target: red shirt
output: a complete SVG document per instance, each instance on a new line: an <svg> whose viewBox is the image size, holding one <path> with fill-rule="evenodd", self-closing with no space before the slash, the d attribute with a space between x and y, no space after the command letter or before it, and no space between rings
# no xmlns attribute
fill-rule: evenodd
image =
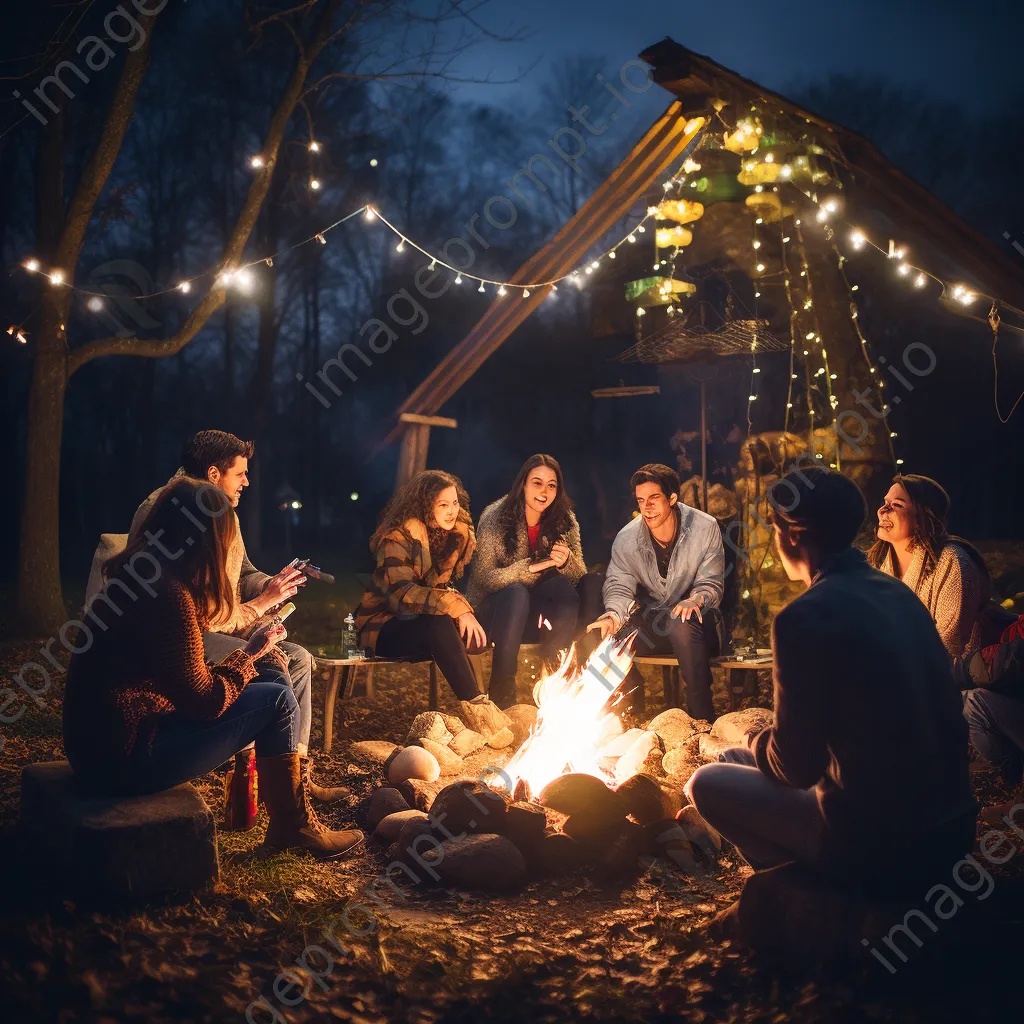
<svg viewBox="0 0 1024 1024"><path fill-rule="evenodd" d="M528 536L529 540L529 547L531 555L536 553L536 550L539 539L541 527L539 522L536 526L527 525Z"/></svg>

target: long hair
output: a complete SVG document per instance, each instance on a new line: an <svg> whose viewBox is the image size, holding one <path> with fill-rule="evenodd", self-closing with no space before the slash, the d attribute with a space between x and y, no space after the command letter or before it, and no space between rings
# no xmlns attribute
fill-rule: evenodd
<svg viewBox="0 0 1024 1024"><path fill-rule="evenodd" d="M947 518L950 506L949 495L937 481L922 475L914 474L896 474L891 483L901 485L909 497L914 520L913 531L909 546L911 552L920 546L924 551L924 563L922 575L926 575L934 569L943 548L948 540ZM868 553L869 563L877 569L883 564L887 555L892 555L892 563L896 565L896 556L892 543L876 538Z"/></svg>
<svg viewBox="0 0 1024 1024"><path fill-rule="evenodd" d="M439 470L424 470L398 489L380 514L377 527L370 540L370 548L375 553L387 534L393 530L402 527L407 520L414 519L421 521L427 529L432 551L436 554L436 544L446 546L450 538L449 534L436 526L433 517L433 507L440 493L448 487L455 487L460 505L458 521L469 526L472 522L469 509L469 497L460 479L452 474Z"/></svg>
<svg viewBox="0 0 1024 1024"><path fill-rule="evenodd" d="M169 578L178 581L191 593L201 618L208 622L220 620L234 610L235 596L227 571L228 553L238 533L237 520L228 497L213 484L183 475L164 488L146 517L138 537L121 553L107 560L103 566L104 576L108 579L124 575L137 556L146 556L147 574L151 576L154 560L159 569L158 579ZM148 538L147 534L154 536L159 546Z"/></svg>
<svg viewBox="0 0 1024 1024"><path fill-rule="evenodd" d="M508 493L495 513L502 528L503 543L507 556L512 557L517 549L520 524L525 522L525 485L532 471L541 465L550 468L556 475L557 491L555 499L541 514L538 548L549 549L556 542L566 536L572 524L571 513L574 505L566 491L561 466L554 457L546 454L535 454L526 460L517 475Z"/></svg>

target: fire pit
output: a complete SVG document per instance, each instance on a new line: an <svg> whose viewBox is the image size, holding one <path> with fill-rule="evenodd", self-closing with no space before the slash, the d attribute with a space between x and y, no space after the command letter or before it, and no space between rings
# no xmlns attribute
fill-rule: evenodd
<svg viewBox="0 0 1024 1024"><path fill-rule="evenodd" d="M683 787L694 770L725 747L740 742L747 729L770 718L770 712L754 708L724 716L712 727L673 707L638 728L626 729L616 709L633 659L633 636L620 643L608 637L580 669L572 649L564 653L557 668L537 681L533 693L536 705L518 705L503 712L486 699L460 703L458 716L429 711L414 718L405 748L395 748L382 764L388 784L371 794L363 809L365 827L386 850L390 865L411 881L481 889L511 889L530 877L583 867L619 875L642 869L660 858L689 874L716 857L722 842L684 802ZM355 744L352 753L374 746L378 755L380 744Z"/></svg>

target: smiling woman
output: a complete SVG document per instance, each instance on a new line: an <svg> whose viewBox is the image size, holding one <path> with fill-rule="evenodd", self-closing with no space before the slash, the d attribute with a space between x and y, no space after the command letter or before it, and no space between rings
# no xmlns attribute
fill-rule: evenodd
<svg viewBox="0 0 1024 1024"><path fill-rule="evenodd" d="M885 573L903 580L925 604L951 657L960 657L967 648L979 646L981 627L980 613L990 597L990 580L982 556L968 541L948 534L947 526L950 498L942 486L930 478L914 474L897 475L877 512L876 541L868 554L871 564Z"/></svg>
<svg viewBox="0 0 1024 1024"><path fill-rule="evenodd" d="M577 625L579 598L576 585L586 571L578 526L558 462L551 455L537 454L525 461L507 495L485 508L477 528L478 548L466 593L479 615L495 647L490 686L491 699L502 708L516 703L516 668L520 644L538 638L544 658L552 661L556 653L570 644Z"/></svg>

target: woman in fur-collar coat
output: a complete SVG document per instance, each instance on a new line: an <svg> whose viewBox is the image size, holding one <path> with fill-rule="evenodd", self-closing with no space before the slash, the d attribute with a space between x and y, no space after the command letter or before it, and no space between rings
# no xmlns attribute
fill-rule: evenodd
<svg viewBox="0 0 1024 1024"><path fill-rule="evenodd" d="M557 460L539 453L526 460L507 495L484 510L477 528L477 550L470 571L467 594L495 648L490 686L490 698L501 708L517 703L515 676L520 643L540 640L543 657L550 662L559 650L569 647L576 629L579 601L576 585L585 572L579 529Z"/></svg>

